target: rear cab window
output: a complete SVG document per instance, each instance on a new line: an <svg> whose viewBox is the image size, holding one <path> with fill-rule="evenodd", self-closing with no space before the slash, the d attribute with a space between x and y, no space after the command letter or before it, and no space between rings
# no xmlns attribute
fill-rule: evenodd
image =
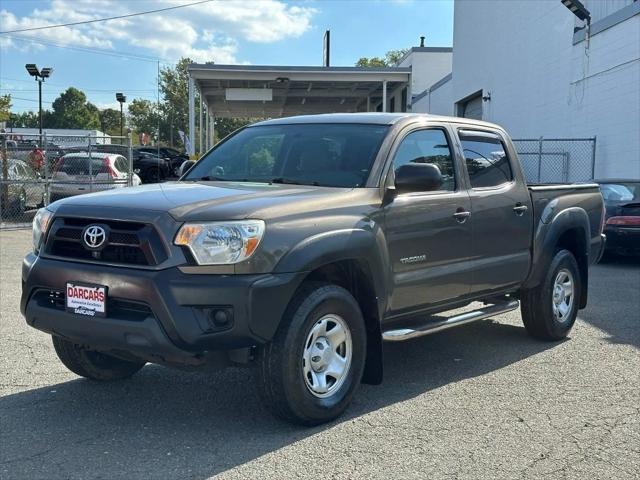
<svg viewBox="0 0 640 480"><path fill-rule="evenodd" d="M498 133L467 129L463 129L458 131L462 147L467 171L470 182L472 188L494 188L509 183L513 180L513 173L505 145Z"/></svg>

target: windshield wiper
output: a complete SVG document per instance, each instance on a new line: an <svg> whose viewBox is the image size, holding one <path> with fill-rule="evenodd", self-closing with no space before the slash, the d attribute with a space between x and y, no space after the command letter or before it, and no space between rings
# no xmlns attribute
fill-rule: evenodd
<svg viewBox="0 0 640 480"><path fill-rule="evenodd" d="M282 177L276 177L278 178L273 178L269 183L283 184L302 185L306 185L319 186L319 183L314 181L314 182L309 183L305 182L302 182L298 180Z"/></svg>

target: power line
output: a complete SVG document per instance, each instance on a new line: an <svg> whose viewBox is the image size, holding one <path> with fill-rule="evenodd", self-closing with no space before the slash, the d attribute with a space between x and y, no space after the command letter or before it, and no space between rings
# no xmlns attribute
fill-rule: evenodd
<svg viewBox="0 0 640 480"><path fill-rule="evenodd" d="M94 23L126 18L143 15L163 12L210 2L214 0L202 0L196 2L158 9L117 16L103 18L69 23L62 24L58 24L35 27L5 31L0 31L0 34L6 34L40 30L55 28L64 27Z"/></svg>
<svg viewBox="0 0 640 480"><path fill-rule="evenodd" d="M78 47L67 45L63 45L51 42L42 41L42 40L10 35L6 35L6 38L9 38L13 40L39 44L47 46L53 46L59 48L63 48L88 53L92 53L121 58L126 58L140 60L155 63L159 61L165 65L173 65L173 63L168 60L155 57L131 54L123 52L119 52L114 50L106 50L84 47Z"/></svg>
<svg viewBox="0 0 640 480"><path fill-rule="evenodd" d="M136 92L153 92L155 95L156 89L131 89L124 87L120 87L108 89L99 89L83 88L71 85L69 87L73 87L84 92L107 93L113 93L117 90L118 91L123 90L129 93ZM0 87L0 91L15 92L24 93L31 93L38 92L38 89L30 89L10 88ZM57 93L53 92L43 92L43 95L57 95ZM50 84L48 85L52 87L69 88L56 85Z"/></svg>

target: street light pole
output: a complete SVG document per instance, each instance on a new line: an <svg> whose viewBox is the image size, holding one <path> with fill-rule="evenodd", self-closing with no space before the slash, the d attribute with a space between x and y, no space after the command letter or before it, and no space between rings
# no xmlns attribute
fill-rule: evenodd
<svg viewBox="0 0 640 480"><path fill-rule="evenodd" d="M123 134L123 105L126 101L126 96L122 94L124 93L120 92L116 93L116 99L120 104L120 135L122 138Z"/></svg>
<svg viewBox="0 0 640 480"><path fill-rule="evenodd" d="M42 135L43 126L42 105L42 80L38 79L39 89L39 129L40 139Z"/></svg>
<svg viewBox="0 0 640 480"><path fill-rule="evenodd" d="M25 67L29 74L35 78L39 85L39 130L40 138L42 138L43 123L42 100L42 84L45 80L45 78L49 78L53 72L53 68L49 67L42 68L40 71L35 64L26 64Z"/></svg>

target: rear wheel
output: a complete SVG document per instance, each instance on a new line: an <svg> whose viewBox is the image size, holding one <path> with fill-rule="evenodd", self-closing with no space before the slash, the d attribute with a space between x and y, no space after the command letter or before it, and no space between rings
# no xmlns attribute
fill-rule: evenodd
<svg viewBox="0 0 640 480"><path fill-rule="evenodd" d="M580 302L581 280L579 268L573 254L567 250L559 250L552 260L547 273L542 282L534 288L523 292L521 303L522 318L527 332L534 337L545 340L559 340L566 337L575 323Z"/></svg>
<svg viewBox="0 0 640 480"><path fill-rule="evenodd" d="M366 332L362 315L358 303L348 291L338 286L319 282L311 282L304 285L298 292L287 309L280 326L272 341L258 350L256 375L258 388L267 407L276 415L288 421L305 425L314 425L332 420L340 415L348 406L361 380L364 368L366 347Z"/></svg>
<svg viewBox="0 0 640 480"><path fill-rule="evenodd" d="M101 381L110 381L128 378L140 370L146 364L143 362L137 362L120 359L107 354L95 351L56 336L52 336L53 343L57 356L68 369L80 376L94 380Z"/></svg>

